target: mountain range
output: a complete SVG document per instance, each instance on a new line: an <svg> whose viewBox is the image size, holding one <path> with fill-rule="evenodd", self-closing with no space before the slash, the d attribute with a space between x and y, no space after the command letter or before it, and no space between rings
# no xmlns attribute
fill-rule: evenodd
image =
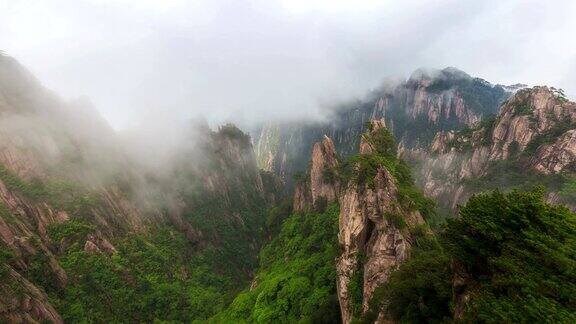
<svg viewBox="0 0 576 324"><path fill-rule="evenodd" d="M415 71L406 81L386 84L362 98L334 106L321 121L273 122L255 126L248 134L229 123L212 130L204 121L189 121L168 153L141 139L143 149L113 130L85 98L69 103L48 90L12 57L0 55L0 316L8 322L259 322L365 323L453 321L487 322L576 321L575 283L576 201L576 106L559 88L495 85L454 68Z"/></svg>

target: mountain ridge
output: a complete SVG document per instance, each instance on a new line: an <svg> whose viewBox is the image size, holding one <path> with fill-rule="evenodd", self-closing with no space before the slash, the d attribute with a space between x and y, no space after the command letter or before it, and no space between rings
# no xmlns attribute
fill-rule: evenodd
<svg viewBox="0 0 576 324"><path fill-rule="evenodd" d="M434 70L438 78L430 78L417 70L411 78L397 84L385 86L378 90L372 91L366 99L350 104L339 105L330 113L325 121L315 122L294 122L265 125L254 135L256 150L259 166L265 170L274 172L291 184L293 175L306 170L307 156L312 144L326 135L332 138L339 153L345 156L357 153L360 135L365 131L365 124L371 120L383 118L397 139L398 144L407 147L427 147L438 130L458 130L472 125L488 115L496 113L501 102L512 93L504 90L502 86L490 84L484 80L472 77L457 69ZM417 128L421 133L413 132Z"/></svg>

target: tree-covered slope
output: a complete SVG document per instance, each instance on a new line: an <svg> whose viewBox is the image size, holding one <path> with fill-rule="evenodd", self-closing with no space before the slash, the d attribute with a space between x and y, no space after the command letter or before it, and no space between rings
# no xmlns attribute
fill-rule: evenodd
<svg viewBox="0 0 576 324"><path fill-rule="evenodd" d="M187 322L208 317L223 307L237 288L231 275L223 272L218 273L180 232L168 226L160 226L144 234L134 234L123 238L115 244L117 251L109 255L105 253L94 253L83 248L83 238L74 230L73 238L66 236L62 238L67 243L59 255L59 261L68 275L68 285L62 290L48 290L51 301L60 312L64 321L69 323L82 322L152 322L156 320Z"/></svg>
<svg viewBox="0 0 576 324"><path fill-rule="evenodd" d="M93 110L64 101L45 88L14 60L0 55L0 176L0 272L0 318L9 322L36 321L63 322L125 322L163 320L189 321L208 318L231 300L235 292L241 289L252 276L258 252L266 236L266 211L276 199L279 182L271 175L259 171L249 137L233 125L224 125L213 131L205 125L190 122L180 129L173 150L164 156L163 148L143 137L138 143L151 149L138 156L128 149L120 137Z"/></svg>
<svg viewBox="0 0 576 324"><path fill-rule="evenodd" d="M98 191L91 191L80 185L75 186L65 181L26 180L6 169L0 169L0 228L2 253L0 283L3 292L0 297L1 317L10 321L41 319L57 322L151 322L155 320L185 322L208 318L226 306L252 275L259 249L266 236L267 207L271 205L267 195L274 195L266 187L252 159L243 164L241 158L250 153L249 138L238 139L224 132L210 133L207 150L210 154L194 149L205 157L202 165L194 164L194 169L183 163L174 172L180 175L167 182L163 177L153 179L158 189L174 184L160 194L148 196L150 204L156 204L159 217L144 213L138 215L146 225L132 231L116 224L122 222L121 216L103 205L102 200L111 198ZM107 212L113 222L99 223L99 212ZM161 204L154 200L164 197L173 199Z"/></svg>
<svg viewBox="0 0 576 324"><path fill-rule="evenodd" d="M576 319L576 215L565 207L550 205L544 201L544 193L541 188L528 192L515 191L505 194L497 191L473 196L461 210L459 218L449 221L439 238L439 244L430 244L417 248L410 260L393 273L389 282L382 287L380 305L390 310L391 319L403 322L438 322L447 321L453 313L455 319L467 322L494 323L573 323Z"/></svg>
<svg viewBox="0 0 576 324"><path fill-rule="evenodd" d="M337 237L339 207L334 204L329 206L323 211L300 212L291 214L283 223L279 234L261 251L259 269L250 287L239 294L228 308L213 318L213 322L288 323L293 322L316 323L336 323L340 321L340 313L336 291L336 274L335 259L338 253Z"/></svg>

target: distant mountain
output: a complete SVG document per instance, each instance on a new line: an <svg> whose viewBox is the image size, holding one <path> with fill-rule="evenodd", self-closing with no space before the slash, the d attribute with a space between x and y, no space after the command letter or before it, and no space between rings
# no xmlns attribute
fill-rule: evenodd
<svg viewBox="0 0 576 324"><path fill-rule="evenodd" d="M326 135L333 139L336 148L343 157L357 152L360 136L366 129L366 123L374 119L384 119L388 127L392 131L401 147L412 148L426 148L432 141L438 131L457 130L473 125L486 117L497 113L500 104L508 98L512 92L499 85L493 85L482 79L474 78L456 68L447 68L442 70L417 70L404 82L385 86L368 94L365 99L336 106L324 122L310 122L304 121L266 125L254 136L258 162L260 167L283 177L290 182L293 175L305 171L311 145Z"/></svg>

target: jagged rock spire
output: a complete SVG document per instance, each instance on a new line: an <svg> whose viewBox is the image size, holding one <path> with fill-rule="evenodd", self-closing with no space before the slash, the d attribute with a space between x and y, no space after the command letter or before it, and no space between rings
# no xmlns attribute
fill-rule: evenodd
<svg viewBox="0 0 576 324"><path fill-rule="evenodd" d="M300 180L296 187L293 207L297 211L301 211L312 206L334 202L338 200L340 188L339 180L337 178L337 169L339 164L335 147L333 142L329 137L325 135L322 141L318 142L313 145L309 178Z"/></svg>
<svg viewBox="0 0 576 324"><path fill-rule="evenodd" d="M353 318L368 310L369 303L375 290L388 280L389 274L399 266L407 257L411 246L409 229L424 223L423 218L418 211L403 209L398 199L398 186L397 181L389 170L383 165L378 165L369 182L349 181L340 196L339 241L342 252L337 261L337 287L343 323L351 323ZM376 147L378 143L372 140L374 136L386 126L383 120L371 120L368 130L362 137L360 145L360 154L366 158L376 154L380 154L386 148ZM362 300L354 300L353 286L362 287Z"/></svg>

